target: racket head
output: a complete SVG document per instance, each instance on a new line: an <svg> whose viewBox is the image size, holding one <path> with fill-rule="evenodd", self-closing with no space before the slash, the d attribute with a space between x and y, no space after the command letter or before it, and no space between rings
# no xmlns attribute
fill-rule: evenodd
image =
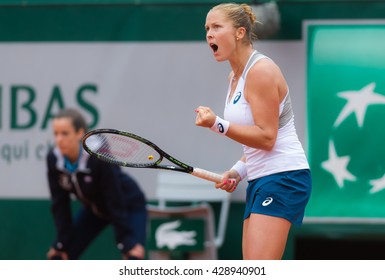
<svg viewBox="0 0 385 280"><path fill-rule="evenodd" d="M156 145L149 141L137 135L128 132L112 129L97 129L88 132L83 136L82 143L84 149L90 154L104 161L126 167L145 168L149 168L157 166L162 161L163 157Z"/></svg>

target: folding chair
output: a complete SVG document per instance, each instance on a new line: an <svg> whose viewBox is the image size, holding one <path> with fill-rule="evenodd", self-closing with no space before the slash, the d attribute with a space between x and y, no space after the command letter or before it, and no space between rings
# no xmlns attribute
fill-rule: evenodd
<svg viewBox="0 0 385 280"><path fill-rule="evenodd" d="M221 247L224 241L230 203L230 194L222 190L216 189L213 183L207 181L187 174L167 171L159 171L158 175L157 184L156 195L158 202L158 206L152 205L148 206L150 221L155 218L176 218L180 217L189 218L199 218L204 220L205 229L204 232L204 250L201 252L188 252L188 259L217 259L217 249ZM170 251L154 250L149 250L149 259L166 259L170 258ZM214 213L209 202L220 202L221 206L216 230ZM187 205L178 206L171 205L173 203L182 203Z"/></svg>

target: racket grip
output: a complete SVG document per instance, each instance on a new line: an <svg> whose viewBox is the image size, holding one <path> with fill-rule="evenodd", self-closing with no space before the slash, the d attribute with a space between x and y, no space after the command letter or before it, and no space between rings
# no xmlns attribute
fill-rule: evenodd
<svg viewBox="0 0 385 280"><path fill-rule="evenodd" d="M192 173L191 174L197 177L214 182L215 183L219 183L223 181L223 176L216 173L212 172L202 169L198 168L194 168Z"/></svg>

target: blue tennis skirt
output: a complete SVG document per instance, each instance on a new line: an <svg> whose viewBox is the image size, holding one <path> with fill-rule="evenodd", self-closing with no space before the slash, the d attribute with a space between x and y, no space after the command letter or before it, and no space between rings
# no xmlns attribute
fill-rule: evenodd
<svg viewBox="0 0 385 280"><path fill-rule="evenodd" d="M255 179L256 180L249 181L246 191L246 204L244 216L246 220L250 215L252 213L260 214L283 218L288 220L293 224L300 226L302 223L306 206L309 200L312 188L311 173L309 169L300 169L302 170L287 171L278 173Z"/></svg>

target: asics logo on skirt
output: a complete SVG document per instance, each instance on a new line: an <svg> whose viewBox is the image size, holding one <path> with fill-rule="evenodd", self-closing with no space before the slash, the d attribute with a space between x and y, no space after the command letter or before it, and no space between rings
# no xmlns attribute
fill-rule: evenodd
<svg viewBox="0 0 385 280"><path fill-rule="evenodd" d="M272 197L268 197L262 202L262 206L267 206L273 202L273 198Z"/></svg>

